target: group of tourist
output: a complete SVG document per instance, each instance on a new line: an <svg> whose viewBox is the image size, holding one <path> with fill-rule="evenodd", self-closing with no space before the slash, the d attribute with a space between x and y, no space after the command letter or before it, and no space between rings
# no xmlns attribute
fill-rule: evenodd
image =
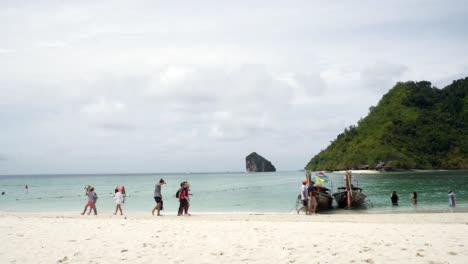
<svg viewBox="0 0 468 264"><path fill-rule="evenodd" d="M179 202L178 216L186 215L191 216L188 212L190 205L190 186L188 182L185 181L180 184L180 187L176 194L176 198L178 198ZM85 195L89 198L85 206L84 211L80 214L84 215L88 209L88 215L93 211L95 216L97 213L96 204L98 197L93 186L87 185L84 187ZM162 186L167 183L161 178L155 186L154 195L154 199L156 204L152 211L153 216L157 210L157 216L161 216L160 212L163 208ZM114 215L116 215L119 211L121 216L122 214L123 216L122 205L125 201L125 188L122 186L116 186L113 198L116 204Z"/></svg>
<svg viewBox="0 0 468 264"><path fill-rule="evenodd" d="M449 189L448 194L448 201L449 207L455 207L455 195L453 191ZM396 192L397 191L393 191L390 196L390 201L391 199L392 206L398 206L399 197L398 196ZM417 201L418 197L417 192L413 192L410 197L413 205L417 205Z"/></svg>
<svg viewBox="0 0 468 264"><path fill-rule="evenodd" d="M307 215L312 215L316 214L317 205L318 205L317 201L315 197L314 182L312 181L307 182L307 180L303 180L301 188L300 198L301 200L301 206L297 211L298 215L301 210L305 209Z"/></svg>

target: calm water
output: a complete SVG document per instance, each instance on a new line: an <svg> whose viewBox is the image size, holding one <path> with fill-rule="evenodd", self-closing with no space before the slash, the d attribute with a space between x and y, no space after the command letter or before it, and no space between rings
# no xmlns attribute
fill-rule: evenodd
<svg viewBox="0 0 468 264"><path fill-rule="evenodd" d="M188 180L191 185L191 208L192 213L203 212L258 212L293 213L296 205L296 198L299 193L301 180L304 179L304 172L291 172L259 173L252 174L238 173L155 174L95 175L46 175L0 176L0 191L7 194L0 196L0 211L80 212L87 200L82 187L88 184L95 186L99 199L97 205L99 213L111 213L115 206L112 198L113 190L116 185L125 185L128 195L123 212L150 212L154 205L153 195L154 185L161 177L168 183L163 188L165 214L176 214L178 204L175 194L181 181ZM374 205L361 210L335 210L330 213L375 213L468 211L468 171L434 171L428 172L394 173L367 175L354 174L355 184L361 187ZM325 186L335 189L343 184L343 173L328 173L329 179ZM456 196L457 206L454 210L448 207L447 193L448 189L454 189ZM395 208L390 205L390 194L394 189L400 197L400 206ZM418 206L412 206L409 195L414 191L418 192ZM27 192L24 187L27 183L30 188Z"/></svg>

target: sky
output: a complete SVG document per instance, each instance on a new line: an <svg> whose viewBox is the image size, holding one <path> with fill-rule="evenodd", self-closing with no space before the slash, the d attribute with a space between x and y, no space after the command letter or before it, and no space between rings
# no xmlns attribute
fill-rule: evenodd
<svg viewBox="0 0 468 264"><path fill-rule="evenodd" d="M14 1L2 0L0 7L0 174L95 173L208 172L245 171L245 156L255 151L269 160L281 171L303 169L311 158L330 144L346 127L357 124L397 81L429 81L439 89L468 74L468 6L465 1L402 0L388 1L203 1L58 1Z"/></svg>

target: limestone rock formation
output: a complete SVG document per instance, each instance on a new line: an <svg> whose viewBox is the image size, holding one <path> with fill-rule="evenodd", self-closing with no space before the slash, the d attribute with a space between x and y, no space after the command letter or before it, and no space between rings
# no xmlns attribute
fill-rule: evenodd
<svg viewBox="0 0 468 264"><path fill-rule="evenodd" d="M255 152L254 152L246 156L246 168L247 172L272 172L276 171L276 169L272 164L270 161L266 160L266 159Z"/></svg>

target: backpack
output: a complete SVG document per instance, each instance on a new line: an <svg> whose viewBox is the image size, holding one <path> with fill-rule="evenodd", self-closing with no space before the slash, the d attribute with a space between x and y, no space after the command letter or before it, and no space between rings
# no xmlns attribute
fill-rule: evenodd
<svg viewBox="0 0 468 264"><path fill-rule="evenodd" d="M179 198L180 192L180 188L176 193L176 198Z"/></svg>
<svg viewBox="0 0 468 264"><path fill-rule="evenodd" d="M96 203L98 198L97 194L95 191L93 194L93 202Z"/></svg>

